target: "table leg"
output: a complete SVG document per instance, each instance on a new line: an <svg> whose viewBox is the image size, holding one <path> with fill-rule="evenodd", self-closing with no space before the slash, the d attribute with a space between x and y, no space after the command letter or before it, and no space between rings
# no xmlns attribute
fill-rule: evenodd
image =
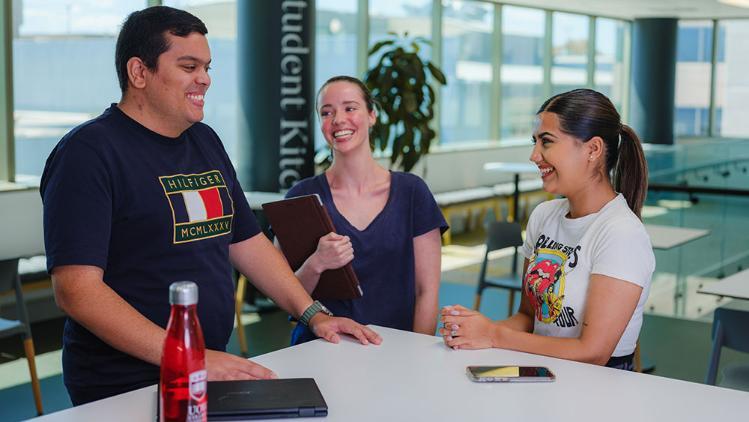
<svg viewBox="0 0 749 422"><path fill-rule="evenodd" d="M513 221L518 222L519 218L518 219L519 203L519 194L520 196L519 187L519 180L520 174L516 173L514 176L514 181L513 204Z"/></svg>
<svg viewBox="0 0 749 422"><path fill-rule="evenodd" d="M682 276L683 254L683 245L678 248L676 280L675 295L675 301L674 305L675 311L675 316L685 316L686 300L686 275ZM679 227L684 227L684 210L683 208L679 210Z"/></svg>
<svg viewBox="0 0 749 422"><path fill-rule="evenodd" d="M687 278L686 274L683 274L682 263L683 247L679 247L678 249L676 277L676 283L674 293L674 312L675 316L684 316L686 309L687 282L686 278Z"/></svg>
<svg viewBox="0 0 749 422"><path fill-rule="evenodd" d="M519 223L519 213L519 182L520 174L515 172L514 177L514 181L513 204L513 221ZM517 246L514 250L512 266L512 274L517 274L518 247ZM514 294L511 290L509 294Z"/></svg>

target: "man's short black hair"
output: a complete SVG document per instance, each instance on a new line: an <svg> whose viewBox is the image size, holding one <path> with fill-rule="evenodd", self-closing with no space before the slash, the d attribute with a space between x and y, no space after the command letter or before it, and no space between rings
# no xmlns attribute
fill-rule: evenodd
<svg viewBox="0 0 749 422"><path fill-rule="evenodd" d="M116 46L115 63L120 87L123 95L128 87L127 61L134 56L140 58L148 69L153 70L157 68L158 58L161 54L168 50L169 46L166 37L167 32L175 36L186 37L194 32L204 35L208 32L206 26L200 19L189 13L178 9L164 6L155 6L131 13L125 21L119 34Z"/></svg>

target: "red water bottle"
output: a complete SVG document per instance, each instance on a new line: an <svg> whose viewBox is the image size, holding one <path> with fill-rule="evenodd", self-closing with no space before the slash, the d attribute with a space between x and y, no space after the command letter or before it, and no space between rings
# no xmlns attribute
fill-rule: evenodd
<svg viewBox="0 0 749 422"><path fill-rule="evenodd" d="M169 290L169 298L171 306L171 312L167 328L167 333L162 354L160 380L160 418L161 422L172 421L207 421L207 373L205 367L205 344L197 313L198 289L195 283L187 281L172 283Z"/></svg>

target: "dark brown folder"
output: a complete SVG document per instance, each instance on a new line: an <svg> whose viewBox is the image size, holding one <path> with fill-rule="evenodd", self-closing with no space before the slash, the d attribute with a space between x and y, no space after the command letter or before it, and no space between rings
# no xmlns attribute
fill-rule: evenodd
<svg viewBox="0 0 749 422"><path fill-rule="evenodd" d="M308 195L262 204L263 210L290 266L295 271L316 251L319 239L330 232L335 232L335 228L319 196L315 194ZM311 296L315 299L323 300L330 299L354 299L363 295L358 279L350 262L342 268L323 271L316 287Z"/></svg>

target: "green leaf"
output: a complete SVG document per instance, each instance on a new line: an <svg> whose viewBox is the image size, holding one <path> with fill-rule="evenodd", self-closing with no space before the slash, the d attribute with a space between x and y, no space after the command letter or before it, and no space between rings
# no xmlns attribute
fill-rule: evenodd
<svg viewBox="0 0 749 422"><path fill-rule="evenodd" d="M403 96L404 108L407 113L412 113L416 110L417 106L417 105L414 93L409 91L410 92L405 92Z"/></svg>
<svg viewBox="0 0 749 422"><path fill-rule="evenodd" d="M370 135L369 137L372 150L379 148L384 141L382 131L382 129L387 126L382 124L377 120L370 130Z"/></svg>
<svg viewBox="0 0 749 422"><path fill-rule="evenodd" d="M431 145L431 143L434 139L436 135L435 131L428 127L428 125L423 125L420 129L421 136L420 145L423 151L421 152L424 154L428 153Z"/></svg>
<svg viewBox="0 0 749 422"><path fill-rule="evenodd" d="M412 169L420 157L420 155L415 148L412 148L403 154L402 164L404 171L408 172Z"/></svg>
<svg viewBox="0 0 749 422"><path fill-rule="evenodd" d="M388 124L381 124L380 127L380 133L382 141L380 145L380 150L384 152L387 148L389 143L390 137L390 125Z"/></svg>
<svg viewBox="0 0 749 422"><path fill-rule="evenodd" d="M378 42L369 50L368 55L368 56L372 56L383 47L385 46L394 44L395 40L384 40Z"/></svg>
<svg viewBox="0 0 749 422"><path fill-rule="evenodd" d="M392 147L391 154L391 166L395 164L402 152L402 147L404 136L403 134L395 137Z"/></svg>
<svg viewBox="0 0 749 422"><path fill-rule="evenodd" d="M439 69L434 65L430 62L428 62L427 65L431 74L436 79L443 85L447 85L447 82L445 77L441 70Z"/></svg>
<svg viewBox="0 0 749 422"><path fill-rule="evenodd" d="M414 143L414 130L413 126L405 125L404 129L404 133L402 135L402 141L399 146L400 151L403 161L404 169L406 169L406 163L411 160L414 164L418 159L419 155ZM411 163L411 168L413 165Z"/></svg>
<svg viewBox="0 0 749 422"><path fill-rule="evenodd" d="M434 89L429 85L427 84L426 86L428 94L430 100L432 100L436 97Z"/></svg>
<svg viewBox="0 0 749 422"><path fill-rule="evenodd" d="M367 87L371 90L376 89L377 85L376 82L382 69L382 65L378 64L373 68L366 73L364 82Z"/></svg>

